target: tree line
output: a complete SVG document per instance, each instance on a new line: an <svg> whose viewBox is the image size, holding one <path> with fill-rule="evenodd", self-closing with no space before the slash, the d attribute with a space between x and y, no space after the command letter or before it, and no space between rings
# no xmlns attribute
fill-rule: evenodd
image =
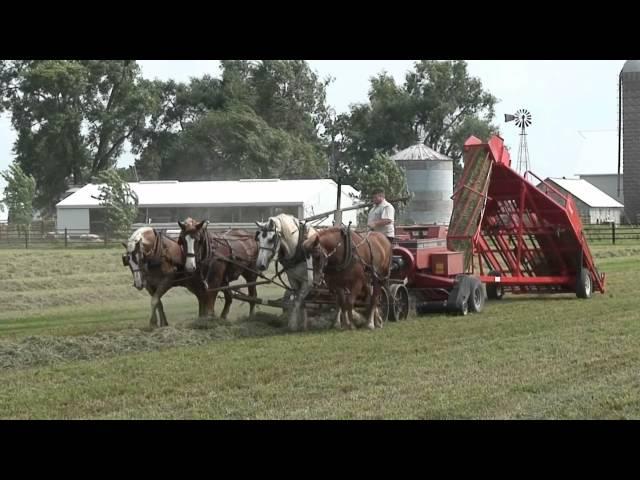
<svg viewBox="0 0 640 480"><path fill-rule="evenodd" d="M326 92L332 78L321 79L305 60L221 61L219 76L207 75L182 82L145 79L136 60L0 60L0 112L7 111L18 136L13 147L14 163L3 175L9 184L3 198L11 213L25 215L19 200L31 194L33 207L50 214L71 184L80 185L111 175L128 141L139 179L216 180L247 178L268 178L297 179L330 177L354 186L366 195L375 187L382 186L392 195L403 195L406 184L404 174L388 156L421 140L430 147L454 159L454 173L461 171L462 143L471 134L485 139L498 128L493 123L496 98L484 89L480 80L469 75L466 62L418 60L400 85L385 71L370 79L368 102L352 105L347 113L336 115L327 103ZM129 171L121 170L117 173L125 180L134 180Z"/></svg>

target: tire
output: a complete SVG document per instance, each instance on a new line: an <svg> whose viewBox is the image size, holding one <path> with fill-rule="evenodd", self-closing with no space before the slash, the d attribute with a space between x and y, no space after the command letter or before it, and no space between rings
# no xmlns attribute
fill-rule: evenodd
<svg viewBox="0 0 640 480"><path fill-rule="evenodd" d="M468 302L468 307L471 312L478 313L482 312L485 302L485 294L482 283L479 281L474 281L471 289L471 293Z"/></svg>
<svg viewBox="0 0 640 480"><path fill-rule="evenodd" d="M578 276L576 288L576 297L583 299L587 299L591 298L592 294L592 281L589 273L587 269L581 268Z"/></svg>
<svg viewBox="0 0 640 480"><path fill-rule="evenodd" d="M497 300L501 300L504 295L504 287L495 283L486 284L486 291L488 299ZM501 276L500 272L491 271L487 274L490 276Z"/></svg>
<svg viewBox="0 0 640 480"><path fill-rule="evenodd" d="M469 300L473 285L472 278L467 276L460 276L454 287L449 294L447 302L447 307L450 313L466 316L469 310Z"/></svg>
<svg viewBox="0 0 640 480"><path fill-rule="evenodd" d="M410 305L409 300L409 293L406 287L401 284L393 284L390 288L391 306L389 314L389 320L394 322L404 320L408 317Z"/></svg>

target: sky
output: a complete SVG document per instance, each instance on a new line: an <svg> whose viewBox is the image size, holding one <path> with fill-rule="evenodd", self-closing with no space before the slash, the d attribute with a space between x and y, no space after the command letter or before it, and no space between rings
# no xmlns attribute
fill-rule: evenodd
<svg viewBox="0 0 640 480"><path fill-rule="evenodd" d="M617 114L618 76L625 60L610 61L472 60L467 62L469 73L481 80L484 88L498 98L495 123L499 124L505 144L510 148L515 167L519 142L519 129L512 123L504 124L504 115L525 107L532 115L532 124L528 131L528 145L531 170L541 177L569 177L583 173L615 173L617 169ZM397 83L403 83L406 74L413 64L413 60L309 60L309 65L323 78L330 76L335 79L327 89L327 102L338 113L348 112L350 104L366 102L370 78L384 70L393 76ZM143 75L148 78L171 79L183 81L206 74L220 76L219 60L139 60ZM12 148L16 136L5 113L0 119L0 170L6 169L13 159ZM133 163L133 156L127 153L120 158L118 166L126 166ZM4 189L4 182L0 178L0 192Z"/></svg>

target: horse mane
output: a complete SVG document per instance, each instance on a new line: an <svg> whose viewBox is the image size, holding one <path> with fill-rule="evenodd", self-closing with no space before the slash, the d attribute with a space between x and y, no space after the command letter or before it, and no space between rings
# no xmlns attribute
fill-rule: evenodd
<svg viewBox="0 0 640 480"><path fill-rule="evenodd" d="M154 230L150 227L140 227L132 234L128 240L127 245L127 252L133 252L137 243L141 241L145 247L150 245L146 238L145 234Z"/></svg>
<svg viewBox="0 0 640 480"><path fill-rule="evenodd" d="M299 228L297 218L289 214L282 213L274 217L269 218L268 222L272 222L275 226L276 231L280 236L284 248L286 252L285 258L291 257L295 254L299 238L297 235L299 232ZM316 234L316 230L312 227L307 227L307 235L310 236Z"/></svg>

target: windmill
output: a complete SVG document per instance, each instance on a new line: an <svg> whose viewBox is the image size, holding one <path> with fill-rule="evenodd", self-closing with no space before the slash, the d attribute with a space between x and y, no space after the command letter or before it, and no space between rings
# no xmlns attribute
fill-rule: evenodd
<svg viewBox="0 0 640 480"><path fill-rule="evenodd" d="M520 128L520 140L517 165L517 171L522 174L530 170L529 152L528 151L526 128L530 126L532 122L532 117L530 112L525 109L520 109L514 114L505 114L505 122L515 121L516 126Z"/></svg>

